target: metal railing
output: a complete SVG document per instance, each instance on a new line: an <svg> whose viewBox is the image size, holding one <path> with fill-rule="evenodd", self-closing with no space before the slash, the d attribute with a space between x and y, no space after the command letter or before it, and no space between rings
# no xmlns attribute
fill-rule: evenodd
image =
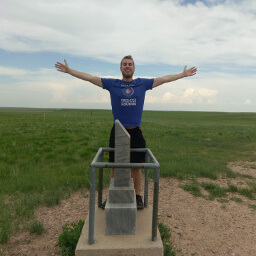
<svg viewBox="0 0 256 256"><path fill-rule="evenodd" d="M100 207L102 203L102 198L103 168L136 168L145 169L145 176L144 199L144 207L148 207L148 189L149 173L149 169L154 169L154 186L153 203L152 226L152 241L157 241L157 231L158 209L158 205L159 183L160 165L152 153L148 148L132 149L131 148L131 152L145 152L145 163L121 163L103 162L104 152L114 151L114 148L104 148L100 148L96 154L91 164L90 185L90 194L89 217L89 233L88 244L94 244L94 228L95 206L95 201L96 179L96 168L99 168L99 173L98 196L98 207Z"/></svg>

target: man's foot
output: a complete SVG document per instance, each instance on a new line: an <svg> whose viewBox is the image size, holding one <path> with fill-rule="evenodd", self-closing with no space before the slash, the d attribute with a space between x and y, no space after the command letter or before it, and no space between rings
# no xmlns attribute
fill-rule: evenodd
<svg viewBox="0 0 256 256"><path fill-rule="evenodd" d="M142 197L140 195L136 195L137 209L143 209L144 207L143 200L142 202Z"/></svg>

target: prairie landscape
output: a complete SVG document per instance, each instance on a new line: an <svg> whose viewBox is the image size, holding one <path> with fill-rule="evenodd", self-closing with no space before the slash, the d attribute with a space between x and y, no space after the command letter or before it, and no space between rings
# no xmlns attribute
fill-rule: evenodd
<svg viewBox="0 0 256 256"><path fill-rule="evenodd" d="M253 240L256 234L255 228L256 192L256 113L181 112L143 111L142 130L148 146L160 164L160 187L159 220L169 226L172 232L171 241L174 255L255 255L256 250ZM67 222L76 221L85 217L88 212L88 190L90 182L90 164L99 147L107 147L113 120L110 110L27 109L10 109L2 108L0 112L0 239L0 255L57 255L58 250L57 241L63 225ZM41 223L45 231L39 236L30 233L32 225L37 221ZM106 170L104 175L105 197L109 181L109 170ZM104 161L108 159L106 154Z"/></svg>

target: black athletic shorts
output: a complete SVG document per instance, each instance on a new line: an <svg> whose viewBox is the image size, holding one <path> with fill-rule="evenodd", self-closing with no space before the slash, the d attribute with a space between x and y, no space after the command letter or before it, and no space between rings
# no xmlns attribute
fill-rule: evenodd
<svg viewBox="0 0 256 256"><path fill-rule="evenodd" d="M126 129L127 131L130 135L130 143L131 141L130 147L133 148L145 148L146 146L146 142L144 138L141 130L140 127L135 127L137 128L130 129ZM144 163L145 161L145 152L131 152L130 157L130 162L133 163ZM111 132L109 142L109 147L114 148L115 146L115 126L113 126ZM114 152L109 152L109 162L114 162Z"/></svg>

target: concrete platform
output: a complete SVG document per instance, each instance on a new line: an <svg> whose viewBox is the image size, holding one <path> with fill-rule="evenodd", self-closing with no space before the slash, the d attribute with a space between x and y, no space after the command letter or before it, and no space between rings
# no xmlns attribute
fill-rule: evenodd
<svg viewBox="0 0 256 256"><path fill-rule="evenodd" d="M144 255L151 256L163 256L163 247L159 231L157 229L157 241L151 241L152 225L152 206L137 211L137 230L135 235L107 235L109 236L104 235L105 231L105 211L101 209L96 206L95 213L95 228L94 235L95 242L92 246L88 244L89 216L87 216L81 235L76 248L76 256L97 256L101 255L108 256L140 256Z"/></svg>

